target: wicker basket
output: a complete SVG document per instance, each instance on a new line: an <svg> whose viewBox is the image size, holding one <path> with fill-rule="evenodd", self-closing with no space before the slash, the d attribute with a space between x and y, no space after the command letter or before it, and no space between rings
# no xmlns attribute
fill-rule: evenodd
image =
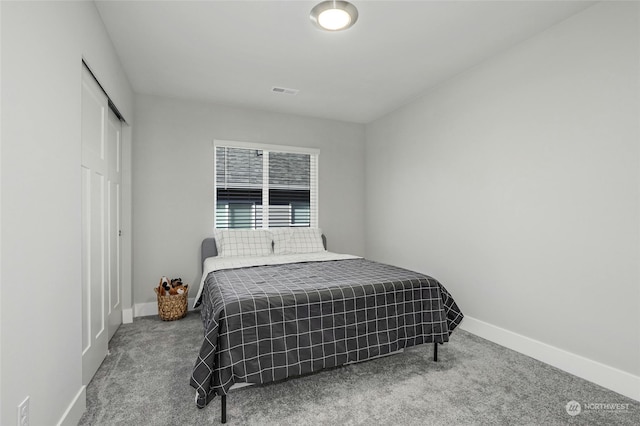
<svg viewBox="0 0 640 426"><path fill-rule="evenodd" d="M154 287L154 291L156 292L158 304L158 314L161 320L166 321L171 321L183 318L187 314L188 294L188 287L184 293L175 295L167 295L163 296L159 294L158 289Z"/></svg>

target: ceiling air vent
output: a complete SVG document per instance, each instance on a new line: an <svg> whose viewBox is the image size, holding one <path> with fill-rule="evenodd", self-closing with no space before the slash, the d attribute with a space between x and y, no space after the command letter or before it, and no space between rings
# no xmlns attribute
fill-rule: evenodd
<svg viewBox="0 0 640 426"><path fill-rule="evenodd" d="M299 91L300 90L287 88L279 87L272 87L272 92L277 93L285 94L290 95L296 95Z"/></svg>

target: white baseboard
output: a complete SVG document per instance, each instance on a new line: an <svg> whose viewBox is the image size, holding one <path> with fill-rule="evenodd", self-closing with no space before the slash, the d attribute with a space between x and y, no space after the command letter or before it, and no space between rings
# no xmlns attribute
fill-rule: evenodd
<svg viewBox="0 0 640 426"><path fill-rule="evenodd" d="M58 422L56 426L76 426L79 422L82 416L86 409L86 386L83 385L80 389L71 403Z"/></svg>
<svg viewBox="0 0 640 426"><path fill-rule="evenodd" d="M553 366L574 375L597 384L606 388L640 402L640 377L601 363L547 344L496 326L471 317L465 316L460 326L461 329L498 344Z"/></svg>
<svg viewBox="0 0 640 426"><path fill-rule="evenodd" d="M134 318L133 312L133 308L122 309L122 320L123 324L128 324L133 322L133 316Z"/></svg>
<svg viewBox="0 0 640 426"><path fill-rule="evenodd" d="M137 317L145 316L158 315L158 311L157 302L148 302L146 303L142 303L134 304L134 316ZM195 301L195 298L188 298L188 310L193 310L193 305Z"/></svg>

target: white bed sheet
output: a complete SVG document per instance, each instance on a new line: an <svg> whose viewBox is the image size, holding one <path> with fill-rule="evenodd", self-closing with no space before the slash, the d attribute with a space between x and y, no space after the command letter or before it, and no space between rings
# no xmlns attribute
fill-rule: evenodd
<svg viewBox="0 0 640 426"><path fill-rule="evenodd" d="M283 255L273 255L258 257L245 257L241 256L235 257L224 257L218 256L205 259L203 267L203 272L199 289L194 302L194 308L200 299L206 278L209 273L218 270L229 269L245 267L271 265L292 263L305 262L317 262L360 258L360 256L323 251L324 252Z"/></svg>

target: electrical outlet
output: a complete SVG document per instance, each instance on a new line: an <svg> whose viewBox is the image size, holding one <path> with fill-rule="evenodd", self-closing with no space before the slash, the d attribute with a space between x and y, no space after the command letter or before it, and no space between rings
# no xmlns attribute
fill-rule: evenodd
<svg viewBox="0 0 640 426"><path fill-rule="evenodd" d="M27 396L18 406L18 426L29 426L29 396Z"/></svg>

